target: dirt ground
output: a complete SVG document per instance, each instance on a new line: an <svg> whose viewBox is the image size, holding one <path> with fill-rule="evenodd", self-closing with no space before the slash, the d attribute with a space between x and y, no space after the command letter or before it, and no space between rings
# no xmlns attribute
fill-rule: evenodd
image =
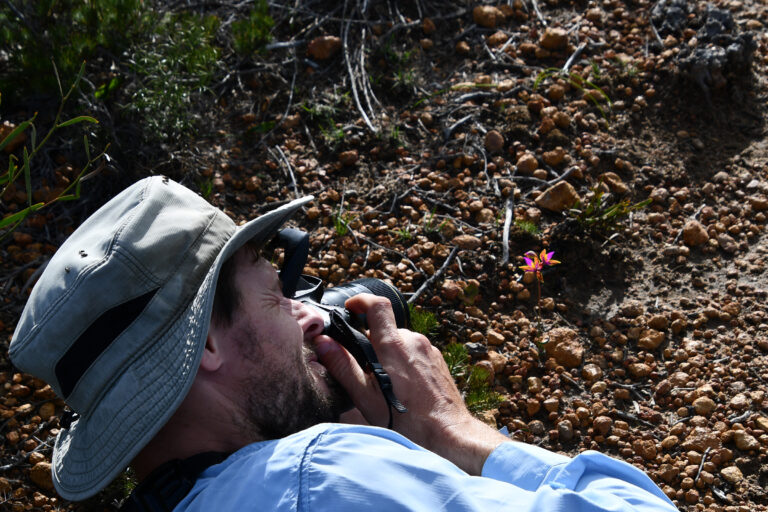
<svg viewBox="0 0 768 512"><path fill-rule="evenodd" d="M768 511L768 331L767 282L768 139L765 121L768 92L768 5L758 0L705 2L611 0L588 2L516 0L499 4L431 3L356 5L345 12L327 6L325 21L297 31L277 14L276 40L287 44L273 48L260 68L237 70L237 82L210 107L211 133L162 171L198 190L239 222L298 195L315 194L315 200L295 223L311 233L311 260L306 271L337 285L362 276L390 280L422 311L434 313L438 323L431 338L438 347L463 343L474 366L485 368L501 402L479 415L517 439L571 455L587 449L598 450L643 468L682 511ZM44 385L3 362L1 481L2 506L18 510L76 507L56 498L46 474L63 404ZM6 345L37 269L63 239L67 230L43 231L31 226L2 248L0 327ZM524 252L550 250L561 264L544 268L540 301L534 275L522 272ZM80 508L93 510L112 509L122 490L113 488ZM327 35L328 56L315 53L313 39ZM299 21L314 19L309 8L292 12Z"/></svg>

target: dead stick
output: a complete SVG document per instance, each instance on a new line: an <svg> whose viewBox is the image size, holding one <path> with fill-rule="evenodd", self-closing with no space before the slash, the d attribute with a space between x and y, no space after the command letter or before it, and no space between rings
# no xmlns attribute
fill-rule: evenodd
<svg viewBox="0 0 768 512"><path fill-rule="evenodd" d="M426 280L414 294L408 299L407 303L414 303L423 292L436 280L440 277L451 263L455 257L458 251L458 247L454 247L449 255L443 264L437 272Z"/></svg>
<svg viewBox="0 0 768 512"><path fill-rule="evenodd" d="M298 188L292 168L289 161L280 147L276 145L275 147L287 169L290 176L295 195L297 199L301 197Z"/></svg>
<svg viewBox="0 0 768 512"><path fill-rule="evenodd" d="M531 0L536 14L541 23L546 27L547 23L544 17L539 8L538 1L536 0Z"/></svg>
<svg viewBox="0 0 768 512"><path fill-rule="evenodd" d="M360 101L357 90L357 81L351 65L348 44L348 34L351 21L347 20L344 27L343 36L343 50L344 58L349 77L350 77L352 94L356 106L369 130L374 134L378 133L378 131L371 122ZM346 11L346 3L345 5L345 13Z"/></svg>
<svg viewBox="0 0 768 512"><path fill-rule="evenodd" d="M514 195L511 193L507 200L506 205L505 218L503 236L503 255L501 264L506 265L509 261L509 232L513 215L514 201Z"/></svg>

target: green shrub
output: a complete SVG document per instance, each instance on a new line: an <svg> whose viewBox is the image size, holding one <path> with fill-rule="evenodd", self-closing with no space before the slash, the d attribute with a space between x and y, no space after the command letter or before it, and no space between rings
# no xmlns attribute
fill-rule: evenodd
<svg viewBox="0 0 768 512"><path fill-rule="evenodd" d="M411 322L410 329L428 337L434 335L439 327L439 323L434 313L415 306L411 303L408 303Z"/></svg>
<svg viewBox="0 0 768 512"><path fill-rule="evenodd" d="M247 19L234 21L231 25L232 44L236 53L242 57L247 57L264 46L271 38L270 31L274 25L274 21L269 14L267 0L254 0L254 6L250 11Z"/></svg>
<svg viewBox="0 0 768 512"><path fill-rule="evenodd" d="M52 60L62 76L72 76L76 74L83 60L93 57L100 51L109 53L113 58L118 59L134 40L145 37L152 25L151 7L153 3L148 0L95 0L85 2L81 0L15 0L11 2L0 2L0 46L6 49L8 59L5 72L0 75L0 89L6 94L6 100L15 101L22 94L28 95L30 91L53 94L56 89L56 81L50 72ZM23 82L25 87L18 87Z"/></svg>
<svg viewBox="0 0 768 512"><path fill-rule="evenodd" d="M220 22L216 16L202 16L191 13L167 14L158 22L153 38L144 42L132 49L128 62L138 82L132 95L132 101L127 110L137 113L144 121L144 133L147 138L173 139L190 133L196 126L195 104L207 90L220 66L220 49L213 44Z"/></svg>

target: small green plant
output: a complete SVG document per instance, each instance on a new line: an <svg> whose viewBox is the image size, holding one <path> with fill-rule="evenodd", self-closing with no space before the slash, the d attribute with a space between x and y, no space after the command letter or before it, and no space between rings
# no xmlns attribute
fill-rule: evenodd
<svg viewBox="0 0 768 512"><path fill-rule="evenodd" d="M26 207L11 213L0 219L0 241L10 234L31 214L60 201L67 201L76 200L80 198L82 180L88 177L87 173L91 166L105 154L108 146L99 154L95 158L91 156L89 141L87 135L83 136L85 154L87 161L75 178L70 184L54 197L41 202L32 203L31 162L50 138L57 130L80 123L99 123L95 118L88 116L76 116L65 121L61 121L65 104L72 94L77 89L85 69L84 61L77 76L68 91L64 94L55 65L53 70L60 88L61 100L53 124L42 140L38 142L35 124L37 114L28 120L21 123L0 142L0 151L28 129L30 130L29 148L25 145L22 151L22 159L21 166L17 166L18 158L12 154L9 156L8 169L4 175L0 175L0 197L4 196L7 190L23 175L26 195ZM0 206L4 206L0 200Z"/></svg>
<svg viewBox="0 0 768 512"><path fill-rule="evenodd" d="M433 207L429 214L425 216L423 228L425 234L429 235L430 234L439 233L448 221L444 220L438 224L435 215L436 208Z"/></svg>
<svg viewBox="0 0 768 512"><path fill-rule="evenodd" d="M470 358L464 345L457 343L451 343L444 347L442 354L451 375L456 382L463 396L468 409L473 413L477 413L497 407L501 402L501 396L490 388L490 375L487 369L476 366L470 369L469 364Z"/></svg>
<svg viewBox="0 0 768 512"><path fill-rule="evenodd" d="M466 349L463 344L457 343L450 343L442 350L443 357L448 367L450 373L454 380L461 380L466 374L468 364L469 356Z"/></svg>
<svg viewBox="0 0 768 512"><path fill-rule="evenodd" d="M352 214L348 212L344 212L341 208L334 214L333 218L334 226L337 237L342 237L346 235L349 231L349 223L353 218Z"/></svg>
<svg viewBox="0 0 768 512"><path fill-rule="evenodd" d="M521 230L531 235L538 236L541 232L538 226L533 222L527 220L521 219L515 219L514 224Z"/></svg>
<svg viewBox="0 0 768 512"><path fill-rule="evenodd" d="M410 225L405 226L401 227L391 231L396 235L399 242L405 242L411 239L413 235L410 230Z"/></svg>
<svg viewBox="0 0 768 512"><path fill-rule="evenodd" d="M612 109L612 102L609 96L598 86L574 72L566 73L559 68L547 68L538 74L534 82L533 88L534 92L545 79L553 77L561 77L568 80L571 86L583 92L588 99L597 107L603 117L607 120L607 116L604 110L598 101L598 97L603 97L608 104Z"/></svg>
<svg viewBox="0 0 768 512"><path fill-rule="evenodd" d="M200 180L199 185L200 193L204 199L209 200L211 196L213 189L213 181L212 177L208 177Z"/></svg>
<svg viewBox="0 0 768 512"><path fill-rule="evenodd" d="M467 383L464 397L466 405L470 412L477 413L497 407L502 401L500 394L490 389L489 381L490 379L490 374L487 369L475 365L472 369L467 379Z"/></svg>
<svg viewBox="0 0 768 512"><path fill-rule="evenodd" d="M439 323L434 313L415 306L411 303L409 303L410 321L410 329L428 337L433 336L437 331L439 327Z"/></svg>
<svg viewBox="0 0 768 512"><path fill-rule="evenodd" d="M268 2L265 0L254 0L254 6L250 11L247 19L235 21L231 24L231 30L233 46L236 53L243 57L248 57L263 47L271 38L270 31L274 25L274 21L269 14Z"/></svg>
<svg viewBox="0 0 768 512"><path fill-rule="evenodd" d="M612 204L610 197L599 185L591 189L592 194L586 203L577 202L569 211L569 215L574 218L586 229L604 233L615 230L619 222L631 212L644 208L652 202L651 198L632 204L627 198Z"/></svg>

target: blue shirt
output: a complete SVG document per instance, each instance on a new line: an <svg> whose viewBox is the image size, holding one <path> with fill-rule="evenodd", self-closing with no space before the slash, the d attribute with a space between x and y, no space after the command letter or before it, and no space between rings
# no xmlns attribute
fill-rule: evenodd
<svg viewBox="0 0 768 512"><path fill-rule="evenodd" d="M358 512L362 510L389 511L489 511L499 510L555 512L604 511L663 511L676 512L676 508L647 475L633 466L593 451L584 452L572 459L534 446L516 442L504 442L488 457L480 477L469 475L447 460L386 429L354 425L321 424L285 438L251 444L237 451L223 462L204 470L191 491L177 507L176 511L309 511Z"/></svg>

